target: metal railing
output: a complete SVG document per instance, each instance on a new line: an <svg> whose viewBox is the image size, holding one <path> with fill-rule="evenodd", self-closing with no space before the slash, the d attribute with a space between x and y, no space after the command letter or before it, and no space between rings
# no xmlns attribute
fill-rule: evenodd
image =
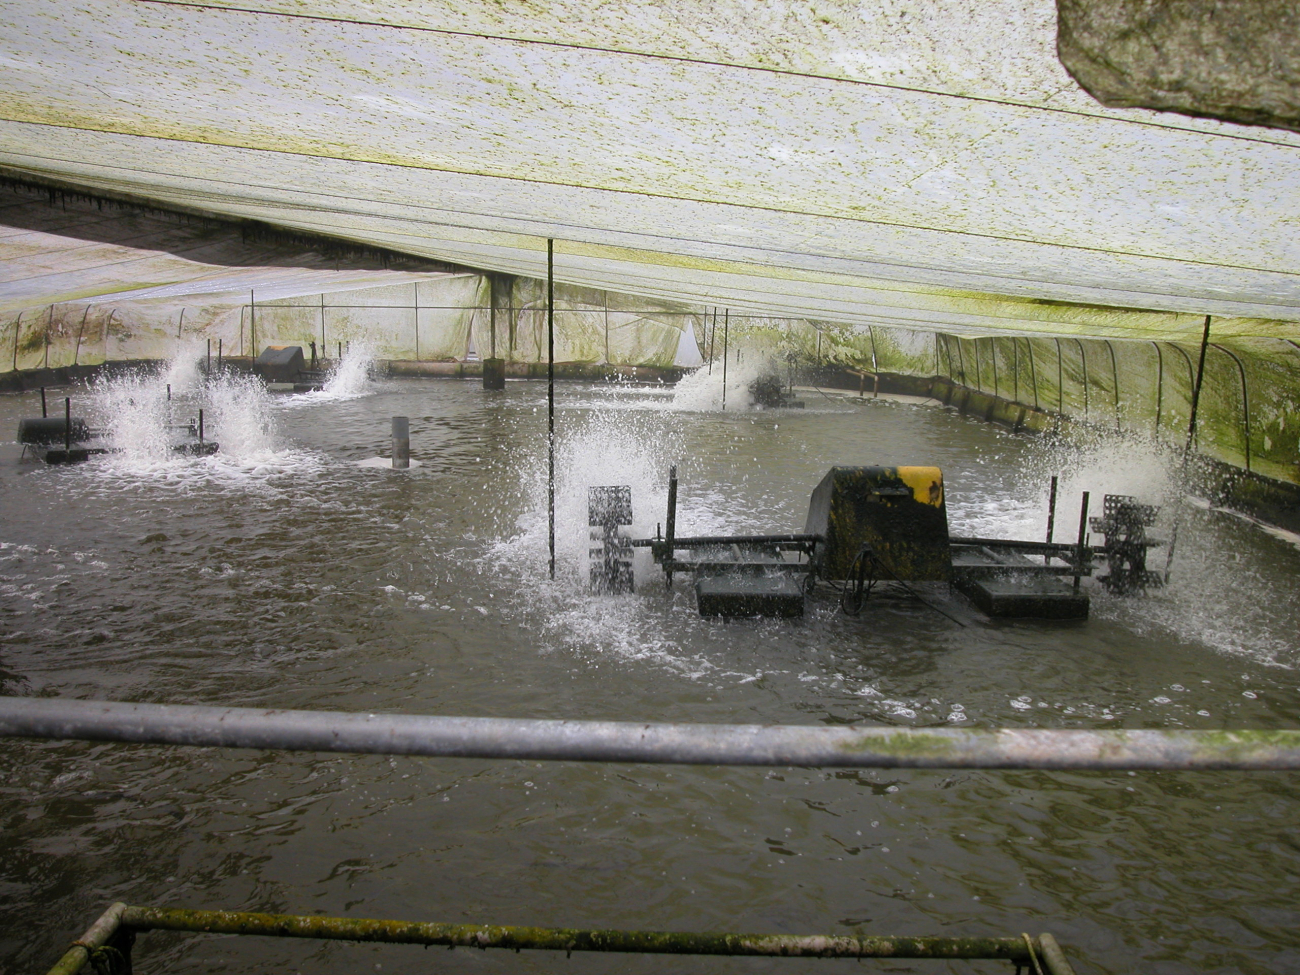
<svg viewBox="0 0 1300 975"><path fill-rule="evenodd" d="M1054 936L1046 933L1034 937L903 937L670 932L539 928L395 921L130 906L115 902L65 953L47 975L78 975L89 962L99 975L130 975L135 934L155 930L443 946L506 949L652 954L813 958L977 960L1004 960L1037 975L1075 975Z"/></svg>
<svg viewBox="0 0 1300 975"><path fill-rule="evenodd" d="M729 765L950 769L965 768L1135 770L1284 770L1300 768L1300 730L1260 731L997 729L727 725L510 719L168 705L44 698L0 697L0 736L242 748L470 758ZM742 934L526 928L133 907L115 903L64 955L49 975L77 975L89 961L100 975L131 975L130 949L137 931L164 930L490 948L718 955L869 958L1002 959L1039 975L1072 975L1072 969L1052 935L976 938Z"/></svg>
<svg viewBox="0 0 1300 975"><path fill-rule="evenodd" d="M1263 731L1002 729L694 724L512 719L148 704L48 698L0 697L0 737L29 737L198 746L471 758L687 764L955 769L962 768L1140 770L1300 770L1300 730Z"/></svg>

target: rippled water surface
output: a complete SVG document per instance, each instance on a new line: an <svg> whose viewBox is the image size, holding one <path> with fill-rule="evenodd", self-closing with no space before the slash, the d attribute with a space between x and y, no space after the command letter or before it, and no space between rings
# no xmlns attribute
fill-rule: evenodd
<svg viewBox="0 0 1300 975"><path fill-rule="evenodd" d="M1238 519L1167 499L1171 478L1148 445L1104 442L1071 451L923 405L806 393L806 410L718 413L702 379L683 391L562 385L557 389L559 579L546 579L545 385L512 381L501 394L456 381L349 381L325 393L275 397L234 381L204 390L181 368L168 403L160 377L72 393L122 451L73 469L19 463L17 446L0 446L0 674L5 693L148 701L450 714L681 721L1069 727L1297 727L1300 550ZM1296 777L1270 773L1093 774L725 769L407 759L5 741L0 794L0 969L43 971L109 902L501 924L824 933L1057 935L1081 973L1300 971ZM801 530L810 491L831 464L938 464L944 468L953 533L1041 537L1048 476L1063 474L1059 537L1072 537L1080 491L1145 494L1180 514L1171 588L1141 601L1096 596L1088 623L956 623L907 598L875 599L853 620L822 595L802 621L723 623L699 619L684 580L668 595L661 577L639 562L635 596L598 598L584 594L587 485L632 483L638 532L662 520L668 464L681 474L679 532ZM663 959L458 951L149 933L135 949L141 971L662 971ZM667 967L691 973L871 969L870 963L678 958ZM202 404L217 457L175 460L166 452L166 423L184 421ZM416 469L404 473L358 465L386 451L389 416L410 415ZM1006 971L995 963L884 963L888 971ZM31 394L0 398L0 431L40 408Z"/></svg>

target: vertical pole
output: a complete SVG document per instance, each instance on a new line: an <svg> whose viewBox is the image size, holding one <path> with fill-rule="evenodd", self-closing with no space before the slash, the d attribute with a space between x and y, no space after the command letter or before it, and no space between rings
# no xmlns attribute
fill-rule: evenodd
<svg viewBox="0 0 1300 975"><path fill-rule="evenodd" d="M415 360L419 362L419 303L418 282L413 282L414 318L414 350ZM492 311L492 355L495 356L495 309L493 306ZM492 280L489 276L489 286Z"/></svg>
<svg viewBox="0 0 1300 975"><path fill-rule="evenodd" d="M177 335L178 341L182 338L184 314L186 309L183 307L178 320L178 333Z"/></svg>
<svg viewBox="0 0 1300 975"><path fill-rule="evenodd" d="M725 411L726 407L726 391L727 369L729 342L729 309L724 309L724 342L722 404L722 410Z"/></svg>
<svg viewBox="0 0 1300 975"><path fill-rule="evenodd" d="M410 465L409 416L393 416L391 422L392 446L392 459L391 463L393 469L408 469Z"/></svg>
<svg viewBox="0 0 1300 975"><path fill-rule="evenodd" d="M715 357L716 343L716 305L713 309L713 325L710 338L709 347L709 359L708 374L711 375L713 363Z"/></svg>
<svg viewBox="0 0 1300 975"><path fill-rule="evenodd" d="M879 374L877 352L873 326L868 324L869 337L871 346L873 381L873 398L878 398L879 382Z"/></svg>
<svg viewBox="0 0 1300 975"><path fill-rule="evenodd" d="M1188 433L1184 451L1184 469L1196 435L1198 408L1203 379L1205 362L1211 323L1211 315L1205 316L1203 333L1190 410Z"/></svg>
<svg viewBox="0 0 1300 975"><path fill-rule="evenodd" d="M974 346L975 368L976 389L982 392L982 379L979 352L979 338L975 337L973 344Z"/></svg>
<svg viewBox="0 0 1300 975"><path fill-rule="evenodd" d="M604 360L607 366L610 362L609 331L610 330L609 319L608 296L608 291L602 291L603 302L604 322L605 353Z"/></svg>
<svg viewBox="0 0 1300 975"><path fill-rule="evenodd" d="M1049 495L1049 505L1046 534L1046 543L1051 544L1053 540L1058 486L1058 476L1054 475L1051 479ZM1050 553L1044 555L1044 564L1050 564L1051 557Z"/></svg>
<svg viewBox="0 0 1300 975"><path fill-rule="evenodd" d="M253 289L250 289L250 310L249 314L250 320L250 353L255 359L257 355L256 325L255 322L255 294Z"/></svg>
<svg viewBox="0 0 1300 975"><path fill-rule="evenodd" d="M167 401L170 402L171 400L171 383L166 384Z"/></svg>
<svg viewBox="0 0 1300 975"><path fill-rule="evenodd" d="M239 330L240 355L242 356L244 352L244 326L245 310L243 306L241 306L241 314Z"/></svg>
<svg viewBox="0 0 1300 975"><path fill-rule="evenodd" d="M219 337L218 344L218 369L220 370L222 366L223 352L223 339Z"/></svg>
<svg viewBox="0 0 1300 975"><path fill-rule="evenodd" d="M961 338L957 337L956 339L958 351L958 366L962 385L967 387L967 378L964 366L964 350Z"/></svg>
<svg viewBox="0 0 1300 975"><path fill-rule="evenodd" d="M674 555L675 527L678 482L676 465L671 465L668 492L668 502L665 526L666 572L667 585L671 593L673 572L671 567Z"/></svg>
<svg viewBox="0 0 1300 975"><path fill-rule="evenodd" d="M48 418L46 388L42 386L40 390L42 409L42 418Z"/></svg>
<svg viewBox="0 0 1300 975"><path fill-rule="evenodd" d="M1060 339L1054 338L1058 355L1058 414L1063 416L1063 356Z"/></svg>
<svg viewBox="0 0 1300 975"><path fill-rule="evenodd" d="M206 341L205 371L205 375L210 375L211 371L211 340L209 337Z"/></svg>
<svg viewBox="0 0 1300 975"><path fill-rule="evenodd" d="M1082 379L1084 414L1085 421L1087 421L1089 413L1089 383L1086 356L1086 351L1081 340L1076 339L1081 355Z"/></svg>
<svg viewBox="0 0 1300 975"><path fill-rule="evenodd" d="M1117 361L1112 343L1108 340L1105 340L1112 360L1114 395L1114 401L1116 424L1117 431L1121 431L1120 396L1118 382L1118 374Z"/></svg>
<svg viewBox="0 0 1300 975"><path fill-rule="evenodd" d="M53 303L49 308L47 323L44 333L44 363L43 368L48 369L49 365L48 360L49 346L50 342L49 337L52 326L54 306Z"/></svg>
<svg viewBox="0 0 1300 975"><path fill-rule="evenodd" d="M1157 394L1155 417L1155 423L1153 435L1157 438L1159 437L1162 408L1163 378L1163 356L1158 342L1152 342L1157 352L1158 361Z"/></svg>
<svg viewBox="0 0 1300 975"><path fill-rule="evenodd" d="M198 436L200 447L204 444L205 439L204 416L204 411L201 407L198 412Z"/></svg>
<svg viewBox="0 0 1300 975"><path fill-rule="evenodd" d="M1078 590L1080 583L1081 570L1084 563L1084 552L1087 536L1087 519L1089 504L1089 492L1085 491L1082 495L1082 499L1076 555L1075 573L1073 579L1073 589Z"/></svg>
<svg viewBox="0 0 1300 975"><path fill-rule="evenodd" d="M999 388L997 366L996 336L990 336L990 352L992 371L993 385L994 387L993 394L995 398L999 398Z"/></svg>
<svg viewBox="0 0 1300 975"><path fill-rule="evenodd" d="M65 397L65 462L71 463L70 453L71 445L71 427L70 404L70 397Z"/></svg>
<svg viewBox="0 0 1300 975"><path fill-rule="evenodd" d="M79 355L79 349L81 342L85 324L89 309L88 304L83 312L83 317L78 332L74 354L74 366L78 365Z"/></svg>
<svg viewBox="0 0 1300 975"><path fill-rule="evenodd" d="M321 339L320 345L322 359L327 355L327 350L325 324L325 296L323 292L320 295L320 317Z"/></svg>
<svg viewBox="0 0 1300 975"><path fill-rule="evenodd" d="M555 555L555 487L554 442L554 248L554 240L548 237L547 248L547 321L548 343L548 525L549 573L552 581L555 577L556 560Z"/></svg>
<svg viewBox="0 0 1300 975"><path fill-rule="evenodd" d="M20 330L23 312L20 311L15 323L15 333L13 347L13 370L17 372L17 356Z"/></svg>

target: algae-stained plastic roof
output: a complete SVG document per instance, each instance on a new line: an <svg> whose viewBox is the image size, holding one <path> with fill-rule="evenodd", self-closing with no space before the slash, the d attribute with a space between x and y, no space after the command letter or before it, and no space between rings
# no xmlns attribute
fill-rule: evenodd
<svg viewBox="0 0 1300 975"><path fill-rule="evenodd" d="M1050 0L839 2L433 2L302 0L176 3L169 0L9 0L0 39L0 167L232 217L250 218L490 270L544 276L546 236L557 238L556 276L562 281L676 301L715 303L750 312L959 331L1197 340L1203 314L1216 315L1216 336L1300 338L1299 134L1098 105L1069 78L1055 57L1055 10Z"/></svg>

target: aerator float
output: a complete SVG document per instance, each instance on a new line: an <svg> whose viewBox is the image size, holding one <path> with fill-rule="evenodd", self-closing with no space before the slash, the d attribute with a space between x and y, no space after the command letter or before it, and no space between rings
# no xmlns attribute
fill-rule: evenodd
<svg viewBox="0 0 1300 975"><path fill-rule="evenodd" d="M589 492L591 587L597 593L624 593L633 591L633 549L648 548L654 562L662 568L670 591L676 574L692 575L700 614L727 617L802 617L807 599L821 583L838 593L842 610L856 616L878 584L886 583L951 618L971 614L971 604L990 618L1086 619L1090 595L1079 584L1103 562L1107 571L1097 579L1115 594L1135 594L1163 584L1162 576L1145 568L1148 550L1164 543L1146 535L1159 510L1127 496L1105 495L1103 516L1088 519L1089 493L1083 493L1077 542L1052 541L1056 501L1056 478L1052 484L1047 541L950 536L942 471L936 467L833 467L813 491L803 533L676 537L677 468L670 470L666 519L654 538L630 538L622 531L632 523L631 488L626 486L592 487ZM1088 528L1103 535L1101 546L1089 545ZM954 599L954 589L970 602Z"/></svg>
<svg viewBox="0 0 1300 975"><path fill-rule="evenodd" d="M36 458L50 464L67 464L84 462L92 456L110 453L113 448L94 444L103 436L101 431L91 428L84 418L72 416L70 398L65 398L63 417L49 417L44 388L41 389L43 417L20 419L16 438L23 447L22 457L26 457L29 452ZM203 410L199 409L196 417L183 423L170 425L168 429L172 436L171 450L176 453L197 456L207 456L218 452L219 445L205 437Z"/></svg>

